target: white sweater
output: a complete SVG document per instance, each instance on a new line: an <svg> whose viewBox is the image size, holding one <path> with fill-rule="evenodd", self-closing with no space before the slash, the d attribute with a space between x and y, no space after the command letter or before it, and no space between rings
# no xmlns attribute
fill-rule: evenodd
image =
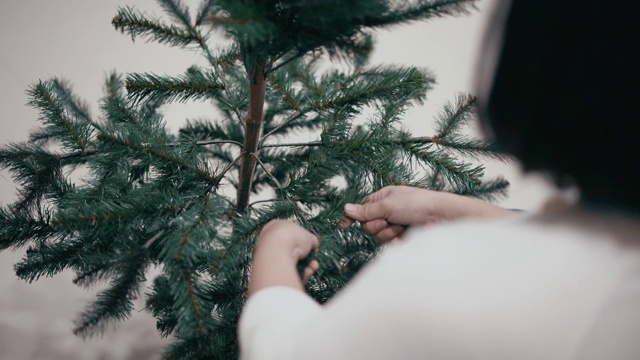
<svg viewBox="0 0 640 360"><path fill-rule="evenodd" d="M359 360L386 359L466 359L483 360L512 359L640 359L640 219L607 214L596 215L576 207L558 212L538 215L520 215L492 222L467 221L448 225L412 230L404 240L391 243L376 260L366 266L350 284L322 307L304 293L286 287L274 287L261 290L247 301L239 322L239 337L242 360L285 359Z"/></svg>

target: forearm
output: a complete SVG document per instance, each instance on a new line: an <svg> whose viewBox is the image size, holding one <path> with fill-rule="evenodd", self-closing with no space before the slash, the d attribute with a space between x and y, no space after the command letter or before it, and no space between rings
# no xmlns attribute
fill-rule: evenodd
<svg viewBox="0 0 640 360"><path fill-rule="evenodd" d="M447 199L442 201L443 204L448 203L445 219L446 218L451 220L465 218L496 218L514 215L513 211L501 207L478 199L460 195L448 193L439 193L442 195L447 196Z"/></svg>

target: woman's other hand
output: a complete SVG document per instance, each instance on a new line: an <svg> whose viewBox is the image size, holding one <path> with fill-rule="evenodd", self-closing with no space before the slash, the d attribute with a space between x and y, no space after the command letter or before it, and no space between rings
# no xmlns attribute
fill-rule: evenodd
<svg viewBox="0 0 640 360"><path fill-rule="evenodd" d="M470 217L493 217L506 216L513 213L509 210L472 198L446 192L442 192L406 186L388 186L366 197L362 204L346 204L344 209L345 215L340 224L343 229L350 227L355 221L359 221L364 230L370 233L378 243L387 242L402 235L408 225L423 225L450 221Z"/></svg>

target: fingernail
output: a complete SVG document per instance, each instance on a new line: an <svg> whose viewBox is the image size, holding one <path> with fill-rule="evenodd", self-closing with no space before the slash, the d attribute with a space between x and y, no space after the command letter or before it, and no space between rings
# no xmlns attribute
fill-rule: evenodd
<svg viewBox="0 0 640 360"><path fill-rule="evenodd" d="M357 208L358 207L354 204L351 204L349 203L345 205L345 211L348 212L352 213L356 212Z"/></svg>

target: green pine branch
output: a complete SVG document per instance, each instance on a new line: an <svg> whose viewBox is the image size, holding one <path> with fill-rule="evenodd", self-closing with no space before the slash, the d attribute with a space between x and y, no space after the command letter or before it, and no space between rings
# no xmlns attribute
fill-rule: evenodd
<svg viewBox="0 0 640 360"><path fill-rule="evenodd" d="M456 94L455 104L449 103L445 104L442 110L438 115L435 120L436 133L435 138L440 139L452 137L456 137L462 128L469 125L472 116L476 114L477 102L476 98L467 94Z"/></svg>
<svg viewBox="0 0 640 360"><path fill-rule="evenodd" d="M134 41L136 37L140 37L155 41L162 44L167 44L172 46L183 47L193 44L198 44L199 40L197 33L190 30L185 30L173 25L166 24L157 18L151 18L132 7L119 8L116 15L111 22L114 28L124 34L125 33L129 34Z"/></svg>
<svg viewBox="0 0 640 360"><path fill-rule="evenodd" d="M52 88L59 98L64 102L65 106L73 117L84 123L92 123L92 119L90 114L89 105L84 101L72 93L70 83L64 79L56 78L51 81Z"/></svg>
<svg viewBox="0 0 640 360"><path fill-rule="evenodd" d="M163 9L164 9L166 13L170 14L175 21L182 24L185 29L189 29L193 27L188 7L180 0L158 0L158 2Z"/></svg>
<svg viewBox="0 0 640 360"><path fill-rule="evenodd" d="M102 256L88 255L83 255L83 263L75 264L74 266L76 275L73 280L74 284L87 288L89 288L101 282L117 276L122 266L128 262L137 261L138 259L134 256L132 257L130 253L125 253L127 254L114 259L106 259Z"/></svg>
<svg viewBox="0 0 640 360"><path fill-rule="evenodd" d="M210 71L204 71L192 66L184 76L173 77L161 76L149 73L140 74L136 73L131 74L127 77L126 84L128 95L135 104L147 99L152 101L162 99L169 102L174 101L184 102L190 100L205 100L213 98L216 94L226 87L218 82L218 78L214 72Z"/></svg>
<svg viewBox="0 0 640 360"><path fill-rule="evenodd" d="M164 144L142 143L136 141L132 141L131 137L124 137L114 134L101 133L97 138L101 141L107 141L130 149L135 152L140 152L148 154L160 159L173 163L181 167L189 170L198 175L209 184L212 186L217 186L220 180L219 176L215 176L205 161L194 161L181 156L179 152L173 151Z"/></svg>
<svg viewBox="0 0 640 360"><path fill-rule="evenodd" d="M49 139L53 138L60 141L67 149L83 151L90 145L90 139L92 135L92 129L91 124L84 119L76 120L71 118L67 110L67 106L69 102L66 93L60 94L58 87L60 85L53 82L40 82L30 88L27 93L30 98L29 104L40 111L41 119L47 128ZM63 94L63 99L59 96Z"/></svg>
<svg viewBox="0 0 640 360"><path fill-rule="evenodd" d="M326 78L323 82L323 99L319 101L314 110L319 112L341 109L345 107L355 108L363 106L376 100L380 100L391 97L407 97L420 101L425 97L426 92L430 89L434 82L433 78L426 72L415 68L400 69L384 68L380 67L356 74L336 83L336 78Z"/></svg>
<svg viewBox="0 0 640 360"><path fill-rule="evenodd" d="M84 311L76 322L76 326L73 331L75 335L89 336L103 331L109 323L116 321L121 321L127 319L130 315L134 307L133 301L137 298L140 285L144 283L145 279L145 271L147 264L144 254L142 253L132 261L124 263L120 270L120 274L110 282L110 287L98 293L97 300Z"/></svg>
<svg viewBox="0 0 640 360"><path fill-rule="evenodd" d="M19 193L19 199L13 206L16 211L21 211L34 207L39 208L42 201L47 197L62 196L70 186L62 175L61 162L66 159L59 155L53 153L35 144L29 143L27 144L11 144L0 149L0 168L8 169L14 176L15 181L21 186Z"/></svg>
<svg viewBox="0 0 640 360"><path fill-rule="evenodd" d="M235 66L239 62L241 55L240 53L241 51L237 44L233 44L229 46L218 50L215 55L210 55L214 60L210 64L219 71L224 72L225 69ZM203 45L208 53L208 46L207 48L205 42L203 42Z"/></svg>
<svg viewBox="0 0 640 360"><path fill-rule="evenodd" d="M363 25L369 27L376 28L380 27L384 28L401 24L407 24L412 22L428 20L438 17L455 16L468 14L470 9L474 7L477 0L418 0L416 1L403 1L389 2L393 4L387 12L378 16L372 16L364 19Z"/></svg>
<svg viewBox="0 0 640 360"><path fill-rule="evenodd" d="M51 277L61 272L66 268L71 266L76 259L77 255L81 252L84 245L84 239L74 239L62 234L59 231L46 238L57 238L55 242L49 243L40 238L36 239L37 245L32 246L27 250L26 255L21 261L14 265L14 269L18 278L31 283L37 280L42 276Z"/></svg>
<svg viewBox="0 0 640 360"><path fill-rule="evenodd" d="M290 110L299 111L300 109L300 99L298 99L299 95L295 92L290 81L287 81L285 72L273 72L267 77L268 83L272 86L271 89L275 90L279 94L281 98L282 105L277 108L282 111Z"/></svg>
<svg viewBox="0 0 640 360"><path fill-rule="evenodd" d="M218 216L222 216L225 211L218 198L212 198L207 195L182 214L179 219L174 225L176 229L162 239L163 247L159 255L166 265L166 270L171 281L170 292L173 296L176 319L176 331L182 337L208 333L213 327L210 316L211 309L202 292L202 278L196 271L202 251L206 252L211 249L213 240L217 237L215 222Z"/></svg>
<svg viewBox="0 0 640 360"><path fill-rule="evenodd" d="M207 20L207 18L218 1L216 0L205 0L203 1L202 1L200 6L197 12L197 14L195 22L195 26L199 26L204 24Z"/></svg>
<svg viewBox="0 0 640 360"><path fill-rule="evenodd" d="M506 154L495 149L494 145L488 141L473 139L462 136L455 137L447 137L439 139L436 137L434 143L438 145L441 149L450 153L477 159L484 158L498 160L504 162L511 161L511 158Z"/></svg>
<svg viewBox="0 0 640 360"><path fill-rule="evenodd" d="M154 279L151 291L145 294L146 298L145 304L146 310L150 311L153 316L156 320L156 327L157 329L163 337L167 337L174 333L177 322L177 317L176 312L173 307L173 296L171 296L170 284L167 276L163 274L158 276Z"/></svg>
<svg viewBox="0 0 640 360"><path fill-rule="evenodd" d="M494 201L498 199L502 198L506 196L508 190L509 182L501 177L494 179L486 180L472 192L470 191L465 191L465 189L460 189L460 191L453 191L461 195L471 196L487 201Z"/></svg>
<svg viewBox="0 0 640 360"><path fill-rule="evenodd" d="M420 182L425 185L422 187L424 188L436 191L446 191L446 187L447 185L445 181L438 170L435 170L424 177Z"/></svg>
<svg viewBox="0 0 640 360"><path fill-rule="evenodd" d="M56 231L50 224L51 216L51 212L42 212L35 215L27 212L20 212L15 209L0 207L0 250L10 249L15 250L19 249L27 245L31 240L43 240L55 235Z"/></svg>
<svg viewBox="0 0 640 360"><path fill-rule="evenodd" d="M236 39L237 43L243 44L243 46L260 48L261 42L267 42L277 34L277 29L275 24L269 20L270 16L264 12L270 12L272 16L275 8L272 4L264 4L253 2L223 1L219 1L220 10L210 14L208 18L209 23L215 28L223 28L227 34Z"/></svg>
<svg viewBox="0 0 640 360"><path fill-rule="evenodd" d="M103 87L104 99L116 98L121 98L124 94L125 85L121 77L118 73L114 72L110 72L105 80L105 84Z"/></svg>
<svg viewBox="0 0 640 360"><path fill-rule="evenodd" d="M470 192L474 191L482 182L482 178L484 171L483 166L474 166L470 164L460 162L438 149L433 149L432 144L402 144L407 153L411 156L423 164L440 173L450 181L461 188L466 189Z"/></svg>
<svg viewBox="0 0 640 360"><path fill-rule="evenodd" d="M69 227L80 227L84 225L92 226L99 222L104 223L117 223L124 220L138 218L142 216L156 215L160 215L164 212L170 212L170 207L164 208L153 202L146 196L147 189L141 189L137 188L132 190L117 188L102 188L103 192L120 193L127 196L121 199L115 197L91 199L94 201L86 201L87 197L91 195L80 192L73 197L69 196L59 209L55 216L51 219L51 223L55 225L63 225Z"/></svg>

